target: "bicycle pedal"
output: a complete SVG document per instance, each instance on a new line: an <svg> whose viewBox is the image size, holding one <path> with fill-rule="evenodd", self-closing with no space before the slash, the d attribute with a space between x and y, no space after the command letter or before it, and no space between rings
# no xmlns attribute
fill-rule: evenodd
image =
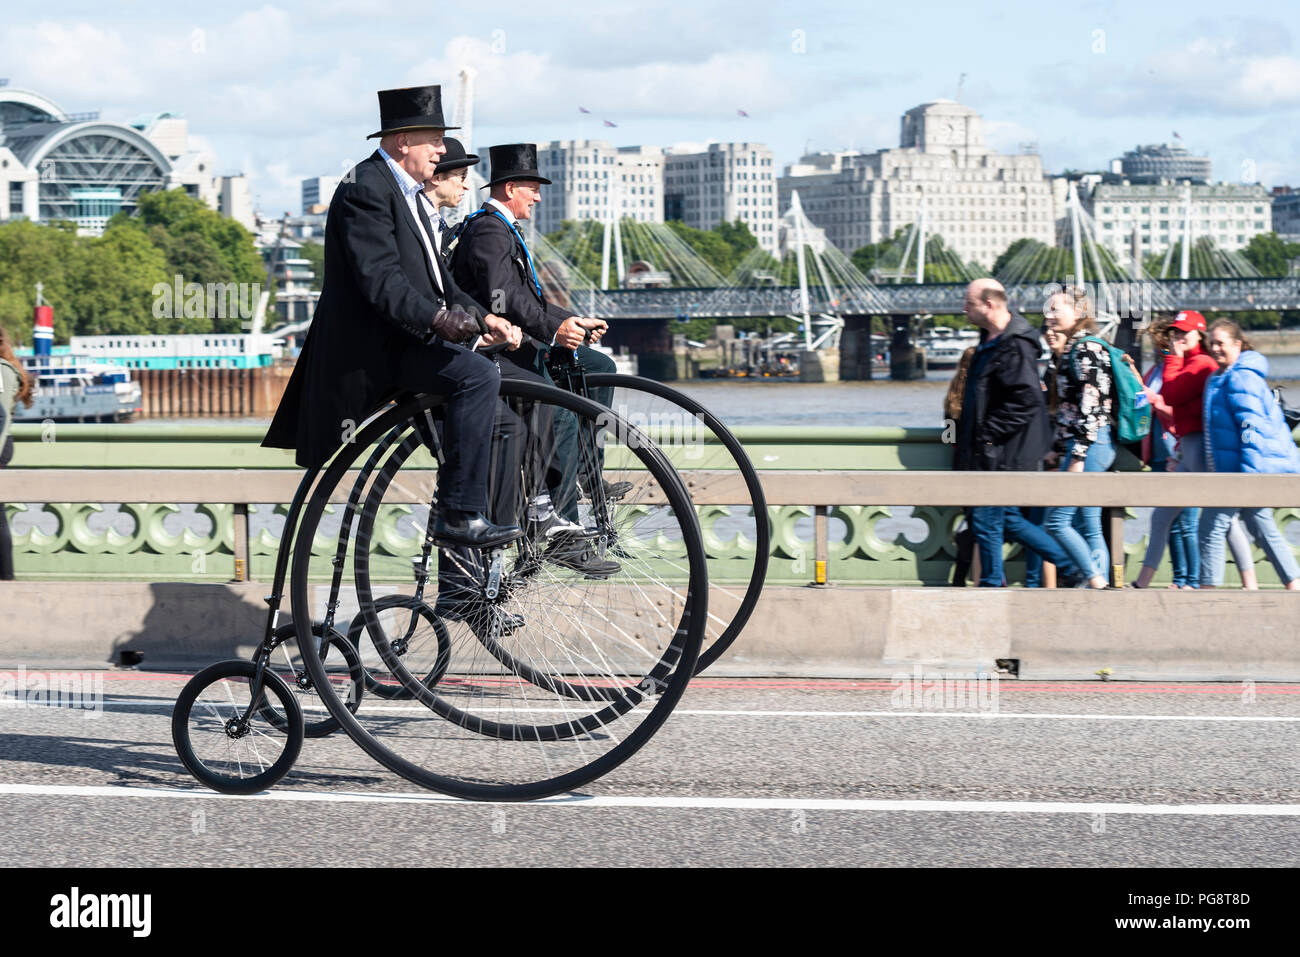
<svg viewBox="0 0 1300 957"><path fill-rule="evenodd" d="M495 600L499 593L501 584L504 549L497 548L492 550L486 585L484 595L489 600Z"/></svg>

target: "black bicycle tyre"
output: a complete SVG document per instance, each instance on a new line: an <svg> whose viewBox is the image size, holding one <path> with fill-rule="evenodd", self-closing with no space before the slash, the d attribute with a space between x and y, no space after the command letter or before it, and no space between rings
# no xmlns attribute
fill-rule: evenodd
<svg viewBox="0 0 1300 957"><path fill-rule="evenodd" d="M610 702L605 709L579 720L547 725L519 725L488 720L465 712L433 694L412 675L376 624L367 628L382 660L409 694L436 713L463 728L482 735L509 740L555 741L588 733L635 707L642 699L612 689L576 685L518 660L497 641L496 635L478 626L472 630L477 640L498 661L517 676L546 691L586 702ZM354 577L359 601L363 610L372 605L369 578L369 543L376 515L370 504L380 502L393 476L390 467L396 461L398 471L415 448L409 440L395 445L374 478L358 522L356 538L358 548L354 558ZM689 494L672 466L648 438L622 422L623 438L668 472L651 472L662 486L670 485L689 503ZM568 396L573 394L550 386L504 379L500 396L544 401L556 393ZM658 688L664 677L656 667L644 680L648 689ZM618 417L606 408L586 399L601 416ZM674 667L671 648L660 666ZM531 396L530 391L545 389L545 397ZM693 506L688 513L695 519Z"/></svg>
<svg viewBox="0 0 1300 957"><path fill-rule="evenodd" d="M344 704L354 713L359 705L366 686L364 679L367 674L362 666L359 653L337 629L330 628L333 635L330 641L327 656L336 646L346 665L352 686L351 698ZM304 737L309 739L325 737L341 728L333 715L314 721L308 721L305 710L303 716ZM296 640L296 630L291 622L280 625L272 635L271 652L288 640ZM278 729L282 730L286 727L283 716L267 702L260 711L264 718ZM314 638L322 638L323 623L313 623L312 634ZM278 665L273 658L268 667L274 668Z"/></svg>
<svg viewBox="0 0 1300 957"><path fill-rule="evenodd" d="M533 667L511 655L491 633L486 620L475 620L469 625L475 636L491 655L513 673L539 687L581 701L614 701L620 696L611 689L575 685ZM376 510L370 505L381 501L396 473L415 448L404 441L395 448L374 475L367 494L367 501L360 511L356 537L358 542L368 542L372 536ZM368 556L359 551L353 567L357 579L368 576ZM399 657L386 643L372 640L386 665L393 669L388 656ZM415 696L415 692L404 684L399 685L400 695L394 690L392 697L407 700ZM449 639L445 649L447 660L438 676L444 675L450 659ZM374 602L377 611L382 609L385 599L381 598ZM440 662L444 649L441 640L445 632L445 626L440 634ZM431 682L426 679L421 683L431 689L436 681ZM365 617L358 613L357 620ZM350 634L356 624L355 618Z"/></svg>
<svg viewBox="0 0 1300 957"><path fill-rule="evenodd" d="M189 721L192 709L200 694L214 682L228 678L243 677L251 683L256 679L258 668L254 662L242 659L232 659L215 663L196 674L183 688L174 705L171 726L174 746L184 766L199 782L220 793L242 795L258 793L275 785L292 767L299 755L304 738L302 710L294 694L280 677L267 669L262 670L263 686L260 697L264 697L268 691L277 698L289 724L285 731L286 743L279 757L261 773L249 777L220 774L206 765L196 752L191 741ZM256 714L268 706L264 703L260 708L255 704L250 713ZM318 680L327 681L322 665ZM311 655L306 657L319 663L319 656Z"/></svg>
<svg viewBox="0 0 1300 957"><path fill-rule="evenodd" d="M432 688L441 680L450 664L451 651L450 638L445 625L427 603L419 600L417 612L431 624L438 637L439 653L434 666L422 681L425 687ZM362 664L362 670L366 690L375 696L385 700L410 700L415 695L403 685L381 682ZM348 632L347 641L359 656L362 637L366 632L364 615L358 613L352 620ZM416 601L413 596L391 595L374 600L376 611L382 611L397 607L411 608Z"/></svg>
<svg viewBox="0 0 1300 957"><path fill-rule="evenodd" d="M695 673L700 674L726 652L743 631L761 595L769 565L771 545L771 524L764 491L757 472L739 440L710 410L693 398L663 383L637 376L620 373L589 373L584 377L590 388L621 388L646 392L677 404L692 414L700 416L705 425L734 458L750 496L755 518L755 563L745 594L730 622L720 635L701 650Z"/></svg>
<svg viewBox="0 0 1300 957"><path fill-rule="evenodd" d="M390 770L419 785L448 795L474 800L532 800L572 790L612 770L641 748L663 723L680 700L697 662L707 608L707 573L700 531L688 495L673 469L644 436L638 436L637 449L664 490L677 515L690 517L680 523L688 557L689 580L681 619L671 644L675 661L666 667L662 682L655 681L653 672L663 667L667 654L646 678L639 702L647 692L658 691L658 698L639 724L609 751L585 765L554 776L525 783L490 783L452 778L417 765L399 755L368 733L344 707L327 683L323 665L312 653L304 656L315 681L323 685L322 698L348 734L368 754ZM307 585L312 540L331 491L358 455L388 429L444 401L439 395L423 395L410 398L378 417L335 456L310 499L296 535L291 582L291 608L308 609ZM554 387L503 379L501 395L554 403L590 419L610 412L597 404ZM307 638L307 627L300 615L294 615L300 639ZM360 595L364 611L368 599Z"/></svg>

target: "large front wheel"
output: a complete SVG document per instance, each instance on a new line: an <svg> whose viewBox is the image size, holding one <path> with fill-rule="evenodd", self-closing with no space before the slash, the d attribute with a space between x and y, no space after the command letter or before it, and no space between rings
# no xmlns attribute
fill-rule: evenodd
<svg viewBox="0 0 1300 957"><path fill-rule="evenodd" d="M574 789L611 770L645 744L674 708L695 668L707 610L707 574L698 522L682 482L651 440L600 405L549 386L505 380L500 392L529 439L493 442L492 480L507 480L518 490L512 514L497 517L528 528L526 537L499 551L441 549L436 594L424 595L450 634L450 658L443 677L431 688L424 680L438 665L438 641L394 653L375 588L398 587L421 543L437 493L436 452L440 434L438 397L418 396L381 415L336 456L305 509L294 551L292 607L306 609L310 551L323 511L357 458L395 427L406 432L378 469L359 519L353 554L359 613L387 668L413 699L353 715L321 688L331 712L360 746L384 765L416 783L461 798L522 801ZM582 455L577 474L592 475L591 449L603 446L606 481L627 484L620 501L584 506L578 519L600 533L579 543L563 539L528 521L526 507L546 483L575 463L549 461L547 455ZM566 421L588 440L571 444L569 453L539 452L534 441ZM321 663L307 660L313 676Z"/></svg>

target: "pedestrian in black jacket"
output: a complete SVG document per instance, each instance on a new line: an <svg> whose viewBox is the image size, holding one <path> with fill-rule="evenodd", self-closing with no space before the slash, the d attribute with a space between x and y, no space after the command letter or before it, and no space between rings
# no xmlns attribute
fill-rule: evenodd
<svg viewBox="0 0 1300 957"><path fill-rule="evenodd" d="M979 279L967 286L964 308L968 319L982 330L981 343L972 357L966 381L959 423L954 468L962 470L995 471L1037 471L1053 437L1042 387L1038 376L1039 334L1022 316L1010 310L1004 288L993 279ZM1006 537L1019 542L1072 575L1078 573L1066 554L1041 528L1028 521L1015 506L988 506L972 508L971 522L980 556L981 570L980 586L1003 586L1002 546Z"/></svg>

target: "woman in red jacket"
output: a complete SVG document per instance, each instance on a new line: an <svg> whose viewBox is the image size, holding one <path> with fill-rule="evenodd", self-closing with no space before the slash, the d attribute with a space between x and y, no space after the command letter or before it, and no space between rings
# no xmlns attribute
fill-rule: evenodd
<svg viewBox="0 0 1300 957"><path fill-rule="evenodd" d="M1178 439L1178 472L1209 472L1205 456L1202 415L1203 397L1207 381L1218 369L1218 363L1202 348L1206 332L1206 321L1198 311L1181 311L1170 325L1169 351L1163 357L1163 384L1158 395L1149 389L1144 390L1155 405L1161 401L1169 407L1172 418L1172 432ZM1147 587L1154 576L1167 543L1170 526L1183 509L1174 507L1160 507L1152 512L1148 549L1142 569L1134 585L1139 588ZM1239 521L1228 531L1228 543L1242 578L1243 588L1257 588L1249 541Z"/></svg>

